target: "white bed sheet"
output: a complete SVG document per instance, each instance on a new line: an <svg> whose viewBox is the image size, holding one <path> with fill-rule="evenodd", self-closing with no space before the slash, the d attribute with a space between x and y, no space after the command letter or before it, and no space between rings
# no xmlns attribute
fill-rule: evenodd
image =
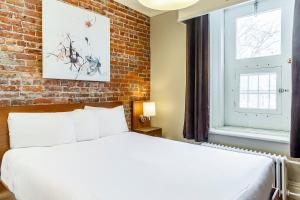
<svg viewBox="0 0 300 200"><path fill-rule="evenodd" d="M273 178L272 167L272 160L266 157L228 151L157 138L134 133L125 133L117 135L105 137L97 140L63 145L52 147L37 147L9 150L4 157L1 168L1 179L15 195L18 200L268 200L272 185Z"/></svg>

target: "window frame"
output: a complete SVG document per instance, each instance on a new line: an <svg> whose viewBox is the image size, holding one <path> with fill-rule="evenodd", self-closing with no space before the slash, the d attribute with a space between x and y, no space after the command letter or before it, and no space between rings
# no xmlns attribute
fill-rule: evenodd
<svg viewBox="0 0 300 200"><path fill-rule="evenodd" d="M268 130L276 135L278 131L286 132L287 137L290 129L288 116L284 111L283 113L286 119L284 121L280 121L278 117L276 123L271 124L276 126L269 128L267 127L238 125L234 124L229 124L226 121L225 114L227 105L225 101L226 95L225 77L226 73L225 66L225 59L226 55L225 46L226 41L225 40L225 9L221 9L209 13L210 21L210 64L211 68L210 73L210 125L210 130L230 126L244 128L245 131L241 131L241 136L245 134L249 128L254 128L255 130ZM239 63L241 67L248 68L267 68L271 67L268 63L276 58L273 56L268 56L268 60L262 62L258 65L250 59L247 59L248 63L249 64L245 65ZM287 17L292 20L294 0L289 0L289 2L276 2L284 6L284 11L281 15ZM249 116L258 116L258 120L261 123L265 123L267 118L271 115L276 116L280 114L256 113L241 113L238 114L241 118ZM282 67L282 69L290 71L290 65L286 66L287 61L291 55L291 51L284 54L286 58L285 62L278 62L278 65L272 67ZM281 78L282 88L289 88L290 84L290 79L286 75L282 73ZM290 20L282 27L282 31L288 31L294 21ZM289 102L286 101L289 94L285 93L282 98L282 102L287 102L282 106L288 107ZM246 5L253 5L253 2L248 2L232 6L230 8ZM271 134L265 135L260 131L256 133L265 137L269 137ZM281 129L277 124L287 124ZM282 43L281 47L286 49L286 44ZM260 2L267 2L272 0L259 1ZM256 59L261 59L261 57L257 57ZM278 88L278 83L276 87Z"/></svg>
<svg viewBox="0 0 300 200"><path fill-rule="evenodd" d="M234 103L236 112L245 113L267 114L282 114L282 99L279 90L282 86L282 78L281 80L282 75L282 71L281 66L274 66L276 67L262 68L250 68L245 69L241 68L236 70L235 79L235 98ZM266 109L246 108L242 108L239 106L240 96L240 74L249 74L251 73L276 73L276 109Z"/></svg>

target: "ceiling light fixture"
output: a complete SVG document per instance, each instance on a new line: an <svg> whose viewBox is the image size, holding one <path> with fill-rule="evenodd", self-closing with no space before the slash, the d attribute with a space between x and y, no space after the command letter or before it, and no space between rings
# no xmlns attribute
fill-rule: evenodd
<svg viewBox="0 0 300 200"><path fill-rule="evenodd" d="M138 0L141 4L149 8L156 10L176 10L188 7L198 2L200 0Z"/></svg>

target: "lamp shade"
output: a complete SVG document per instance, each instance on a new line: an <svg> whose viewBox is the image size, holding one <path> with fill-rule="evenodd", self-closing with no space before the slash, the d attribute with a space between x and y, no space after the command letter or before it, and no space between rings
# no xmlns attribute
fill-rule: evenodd
<svg viewBox="0 0 300 200"><path fill-rule="evenodd" d="M156 10L175 10L185 8L190 6L194 4L200 0L138 0L141 4L149 8Z"/></svg>
<svg viewBox="0 0 300 200"><path fill-rule="evenodd" d="M143 115L147 117L151 117L156 115L155 102L143 102Z"/></svg>

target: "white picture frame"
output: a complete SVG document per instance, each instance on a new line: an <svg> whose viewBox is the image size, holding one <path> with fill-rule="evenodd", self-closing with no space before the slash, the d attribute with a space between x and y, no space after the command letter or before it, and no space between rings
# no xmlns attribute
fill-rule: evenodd
<svg viewBox="0 0 300 200"><path fill-rule="evenodd" d="M97 81L110 81L110 20L106 17L90 11L67 4L57 0L43 0L42 2L43 10L42 15L43 61L43 78L48 79L63 79L74 80Z"/></svg>

